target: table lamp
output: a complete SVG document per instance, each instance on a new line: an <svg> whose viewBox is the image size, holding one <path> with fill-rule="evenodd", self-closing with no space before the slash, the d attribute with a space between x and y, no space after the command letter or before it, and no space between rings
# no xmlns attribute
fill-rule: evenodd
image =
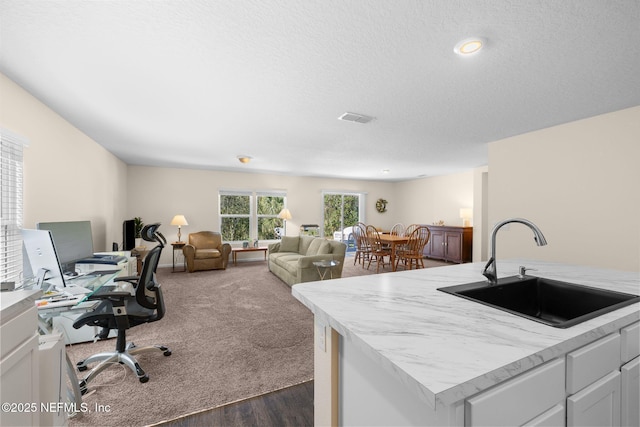
<svg viewBox="0 0 640 427"><path fill-rule="evenodd" d="M460 218L463 219L463 227L469 227L470 223L470 220L472 216L472 209L470 208L461 208L460 211Z"/></svg>
<svg viewBox="0 0 640 427"><path fill-rule="evenodd" d="M178 226L178 243L181 243L181 226L188 225L188 223L184 215L175 215L170 224Z"/></svg>
<svg viewBox="0 0 640 427"><path fill-rule="evenodd" d="M283 208L278 215L278 219L279 218L283 219L284 227L284 235L286 235L286 221L292 219L292 216L290 212L287 208Z"/></svg>

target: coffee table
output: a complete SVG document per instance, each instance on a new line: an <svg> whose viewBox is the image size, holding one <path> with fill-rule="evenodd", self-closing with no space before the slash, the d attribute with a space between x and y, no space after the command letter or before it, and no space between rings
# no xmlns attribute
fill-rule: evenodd
<svg viewBox="0 0 640 427"><path fill-rule="evenodd" d="M237 254L240 252L256 252L260 251L264 252L264 260L266 261L268 247L235 247L237 248L232 248L232 259L233 265L237 265Z"/></svg>

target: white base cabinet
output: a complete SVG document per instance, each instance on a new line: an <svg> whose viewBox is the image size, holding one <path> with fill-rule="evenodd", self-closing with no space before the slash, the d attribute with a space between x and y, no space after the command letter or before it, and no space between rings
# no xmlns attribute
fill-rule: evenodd
<svg viewBox="0 0 640 427"><path fill-rule="evenodd" d="M397 425L473 427L482 426L598 426L640 426L640 349L637 335L639 322L620 330L503 382L475 395L445 406L438 403L436 408L429 408L415 391L400 383L392 372L382 369L356 346L337 334L333 329L323 326L324 332L315 338L325 343L327 334L333 334L337 337L331 351L325 358L327 367L331 367L331 384L316 390L316 396L326 394L334 399L330 405L319 405L316 397L316 415L323 411L328 414L321 425L359 425L380 426ZM325 346L316 347L316 351L328 352ZM320 363L316 358L316 373Z"/></svg>
<svg viewBox="0 0 640 427"><path fill-rule="evenodd" d="M39 400L39 336L37 332L37 312L34 301L40 296L40 291L26 291L7 292L0 294L0 394L3 406L0 412L0 426L35 426L40 425Z"/></svg>

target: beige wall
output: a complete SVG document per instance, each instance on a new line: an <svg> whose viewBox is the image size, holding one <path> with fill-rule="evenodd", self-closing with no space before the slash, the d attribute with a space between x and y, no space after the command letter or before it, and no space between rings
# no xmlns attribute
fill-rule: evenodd
<svg viewBox="0 0 640 427"><path fill-rule="evenodd" d="M462 226L462 220L459 216L460 208L473 208L474 171L468 171L462 173L407 181L396 185L396 190L400 205L400 220L405 224L418 223L431 224L441 220L448 225Z"/></svg>
<svg viewBox="0 0 640 427"><path fill-rule="evenodd" d="M56 221L91 220L95 251L110 250L112 241L120 242L122 234L122 221L126 216L127 169L125 164L5 76L0 73L0 126L28 140L29 145L24 152L24 228L34 228L38 221Z"/></svg>
<svg viewBox="0 0 640 427"><path fill-rule="evenodd" d="M548 247L536 247L531 233L526 227L516 224L498 234L498 257L523 257L640 272L640 107L635 107L494 142L489 145L489 226L508 217L525 217L538 225L548 239Z"/></svg>
<svg viewBox="0 0 640 427"><path fill-rule="evenodd" d="M184 214L190 225L182 227L182 240L186 241L188 233L203 230L219 230L218 205L218 190L287 190L287 206L294 217L287 222L287 235L297 235L301 224L322 224L322 191L366 192L365 221L389 229L399 215L397 196L394 192L394 184L381 182L284 176L280 175L240 173L199 170L129 166L128 205L129 216L140 216L145 223L160 222L164 225L161 230L169 242L177 241L177 227L169 225L171 220L175 214ZM375 210L375 202L379 197L388 200L388 212L381 214ZM171 265L171 251L163 251L161 265Z"/></svg>

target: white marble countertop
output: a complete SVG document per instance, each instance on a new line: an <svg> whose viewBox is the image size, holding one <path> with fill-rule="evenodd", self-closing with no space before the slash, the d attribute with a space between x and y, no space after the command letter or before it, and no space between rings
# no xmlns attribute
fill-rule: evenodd
<svg viewBox="0 0 640 427"><path fill-rule="evenodd" d="M640 319L640 302L565 329L556 328L439 291L439 287L482 281L481 271L484 263L467 264L297 284L292 289L292 294L314 313L316 320L335 329L344 339L357 346L383 368L392 373L433 408L440 404L449 405L593 341ZM498 277L516 276L520 265L536 269L527 275L548 278L640 295L640 273L626 272L525 260L504 260L497 263Z"/></svg>

